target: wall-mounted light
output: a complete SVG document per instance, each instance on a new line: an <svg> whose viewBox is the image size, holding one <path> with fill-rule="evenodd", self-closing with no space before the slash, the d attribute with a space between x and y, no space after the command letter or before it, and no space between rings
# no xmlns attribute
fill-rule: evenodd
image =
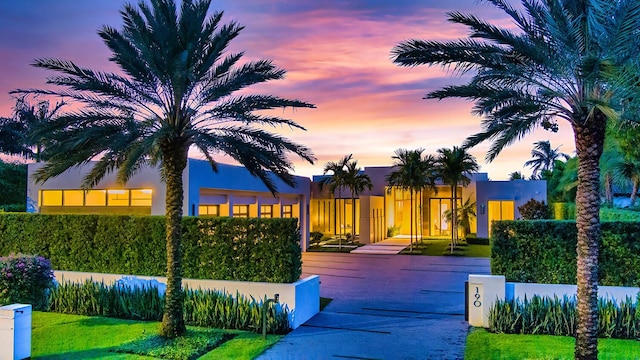
<svg viewBox="0 0 640 360"><path fill-rule="evenodd" d="M483 205L485 204L481 205L480 210L480 214L484 215L485 213L485 205Z"/></svg>

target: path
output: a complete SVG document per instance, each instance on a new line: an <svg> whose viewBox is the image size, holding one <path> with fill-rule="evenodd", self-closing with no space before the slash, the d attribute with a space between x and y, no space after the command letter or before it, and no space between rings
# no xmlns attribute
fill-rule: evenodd
<svg viewBox="0 0 640 360"><path fill-rule="evenodd" d="M489 274L489 259L477 258L321 253L303 253L303 276L318 274L321 278L321 296L335 299L322 312L288 335L257 359L263 360L274 359L462 359L468 326L464 319L464 283L469 273Z"/></svg>

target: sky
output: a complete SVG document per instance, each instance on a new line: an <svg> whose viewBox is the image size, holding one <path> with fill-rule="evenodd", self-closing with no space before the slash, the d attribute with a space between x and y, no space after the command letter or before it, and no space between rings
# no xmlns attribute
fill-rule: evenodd
<svg viewBox="0 0 640 360"><path fill-rule="evenodd" d="M425 149L425 153L436 154L437 149L461 145L465 138L480 131L481 118L471 115L472 102L457 99L423 100L424 94L447 85L461 83L465 79L438 67L400 67L392 63L390 50L401 41L412 39L451 40L467 36L466 27L447 22L447 12L471 13L500 26L512 26L505 15L490 5L474 0L220 0L214 0L210 9L224 11L223 22L236 21L246 27L232 43L230 51L245 51L245 60L268 59L287 71L286 78L255 87L249 91L303 100L315 104L317 109L284 110L282 116L293 119L307 130L272 129L292 140L311 148L317 160L314 165L292 158L296 175L309 176L321 174L324 165L351 153L360 166L390 166L395 149ZM60 58L97 70L116 71L116 67L107 60L111 54L96 33L104 25L121 28L120 10L125 1L119 0L78 1L74 0L22 0L18 1L0 1L0 116L9 117L16 100L7 92L19 88L43 88L49 72L29 66L36 58ZM511 172L520 171L529 176L532 170L524 167L535 141L550 140L553 147L574 155L573 134L569 125L561 122L558 133L536 130L505 150L491 163L484 162L490 143L483 143L470 150L492 180L506 180ZM219 158L221 162L232 163L229 158Z"/></svg>

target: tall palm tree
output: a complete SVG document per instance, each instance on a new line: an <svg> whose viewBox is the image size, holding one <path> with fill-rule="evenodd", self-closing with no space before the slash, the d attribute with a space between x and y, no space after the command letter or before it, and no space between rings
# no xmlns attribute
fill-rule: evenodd
<svg viewBox="0 0 640 360"><path fill-rule="evenodd" d="M19 90L15 92L65 96L85 106L79 109L62 115L41 129L53 143L47 148L48 162L35 175L37 181L43 182L73 167L97 158L97 163L83 180L83 186L89 188L96 185L108 172L117 171L117 179L123 183L144 166L158 166L166 186L166 221L167 277L166 303L160 333L166 337L176 337L184 332L181 254L181 230L183 195L182 175L187 163L188 152L192 147L202 152L214 171L218 168L212 154L225 153L244 165L251 174L261 179L271 192L276 193L273 175L295 187L295 181L290 172L292 165L286 154L293 153L310 162L314 159L309 149L262 129L264 125L284 125L295 128L302 128L292 120L254 113L254 111L290 107L315 107L309 103L266 95L232 94L251 85L282 78L286 72L265 59L240 63L243 53L226 53L230 43L244 27L233 21L222 25L223 12L208 13L210 0L182 0L179 10L173 0L150 0L150 4L142 1L136 6L125 4L120 13L124 24L121 30L106 26L97 32L112 53L110 60L120 69L118 73L101 72L81 67L70 61L54 59L37 59L34 66L56 72L47 83L59 86L52 90Z"/></svg>
<svg viewBox="0 0 640 360"><path fill-rule="evenodd" d="M493 141L486 159L492 161L503 148L540 126L557 132L559 119L572 125L579 164L579 182L577 194L577 246L578 320L575 357L582 359L595 359L597 355L597 303L598 245L600 241L599 202L599 174L598 161L602 153L607 119L626 118L638 109L637 85L640 11L640 3L636 0L521 0L523 11L517 10L506 0L487 0L507 15L515 26L506 28L494 25L475 16L456 12L449 14L449 21L467 26L471 32L468 38L446 42L436 41L410 40L401 43L393 49L394 62L406 66L424 64L450 67L462 74L469 74L470 79L466 84L454 85L429 93L426 97L439 99L454 97L469 99L475 102L474 113L484 117L482 121L483 131L467 139L465 146L473 146L487 140Z"/></svg>
<svg viewBox="0 0 640 360"><path fill-rule="evenodd" d="M410 251L413 252L414 207L413 194L419 194L425 189L430 188L436 191L436 182L437 176L434 157L430 155L423 156L424 149L409 150L405 149L397 149L392 159L394 160L393 171L388 175L386 180L390 187L389 192L394 187L409 191L410 197Z"/></svg>
<svg viewBox="0 0 640 360"><path fill-rule="evenodd" d="M523 174L519 171L515 171L509 174L509 179L510 181L517 180L525 180L525 178Z"/></svg>
<svg viewBox="0 0 640 360"><path fill-rule="evenodd" d="M470 197L466 197L468 198L457 209L457 216L456 223L461 227L464 239L470 233L471 225L471 219L476 217L476 202L472 202ZM452 221L452 217L453 211L450 209L444 212L444 215L446 220L450 222Z"/></svg>
<svg viewBox="0 0 640 360"><path fill-rule="evenodd" d="M437 164L439 176L445 184L450 185L451 191L451 208L453 214L457 214L457 203L458 195L457 191L459 185L466 186L472 181L467 175L479 171L479 166L475 158L463 148L455 146L452 149L442 148L438 150ZM453 249L457 242L458 235L457 220L457 216L451 216L451 253L453 253Z"/></svg>
<svg viewBox="0 0 640 360"><path fill-rule="evenodd" d="M533 169L533 174L537 176L542 171L547 170L552 171L555 160L568 159L570 155L560 152L560 147L552 148L549 140L544 141L539 141L534 143L534 147L531 153L532 159L524 163L524 165Z"/></svg>
<svg viewBox="0 0 640 360"><path fill-rule="evenodd" d="M323 171L324 178L320 180L319 185L321 191L327 185L332 197L337 189L338 192L338 199L342 199L342 189L347 187L347 181L346 170L347 164L352 160L352 154L345 156L339 161L335 162L331 161L325 164ZM339 245L339 249L342 249L342 231L343 219L338 214L338 203L336 203L334 215L334 219L337 227L338 227ZM344 217L344 213L343 211L339 213Z"/></svg>
<svg viewBox="0 0 640 360"><path fill-rule="evenodd" d="M357 163L356 159L348 161L345 166L344 178L346 187L350 190L352 203L352 238L355 239L356 231L356 198L366 189L371 190L373 187L370 177L364 173Z"/></svg>

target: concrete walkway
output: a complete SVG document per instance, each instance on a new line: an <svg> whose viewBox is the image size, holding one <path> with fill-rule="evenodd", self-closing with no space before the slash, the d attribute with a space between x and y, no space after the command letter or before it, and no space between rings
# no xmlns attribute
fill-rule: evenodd
<svg viewBox="0 0 640 360"><path fill-rule="evenodd" d="M462 359L468 326L464 319L464 282L469 274L489 274L489 259L477 258L321 253L303 253L303 276L318 274L321 278L321 296L334 299L322 312L288 335L258 358L262 360L273 359Z"/></svg>
<svg viewBox="0 0 640 360"><path fill-rule="evenodd" d="M375 254L390 255L399 253L410 244L410 239L407 237L396 237L392 238L388 238L382 241L371 244L364 245L353 250L349 253L356 254Z"/></svg>

